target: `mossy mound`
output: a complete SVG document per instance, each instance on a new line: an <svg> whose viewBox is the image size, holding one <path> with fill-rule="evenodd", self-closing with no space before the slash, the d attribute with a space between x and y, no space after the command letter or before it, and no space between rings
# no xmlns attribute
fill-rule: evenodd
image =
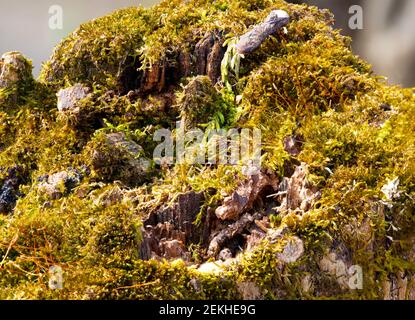
<svg viewBox="0 0 415 320"><path fill-rule="evenodd" d="M388 86L382 78L373 75L369 65L350 51L350 40L331 28L333 18L329 12L308 6L288 4L281 0L219 1L197 0L183 1L165 1L149 9L133 8L125 9L83 25L60 44L44 67L39 81L20 87L16 99L9 99L10 91L7 85L0 89L0 276L0 298L99 299L219 299L254 298L259 299L373 298L415 299L415 90ZM200 165L178 164L170 167L151 163L144 176L140 160L152 159L155 146L152 133L161 128L175 129L180 117L198 128L261 128L263 168L258 176L246 178L243 165ZM258 50L242 58L239 70L228 68L225 84L220 80L222 60L229 45L277 9L288 11L291 19L287 26L267 39ZM58 112L56 92L79 83L89 88L91 94L78 102L76 112ZM218 207L235 206L239 192L250 198L250 206L237 206L239 216L233 221L221 221L214 213ZM51 290L49 267L57 265L63 269L63 290ZM354 287L349 283L356 278L356 266L362 269L362 284ZM45 183L57 189L56 197L45 194ZM69 184L62 177L72 177L73 171L83 175ZM209 247L213 242L219 249L209 256Z"/></svg>

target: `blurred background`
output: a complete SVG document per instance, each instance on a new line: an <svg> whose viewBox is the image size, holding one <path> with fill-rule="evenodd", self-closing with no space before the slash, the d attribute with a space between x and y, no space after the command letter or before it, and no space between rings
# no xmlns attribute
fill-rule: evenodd
<svg viewBox="0 0 415 320"><path fill-rule="evenodd" d="M54 47L65 37L77 28L80 24L107 14L117 9L132 6L136 6L140 5L148 7L160 1L157 0L34 0L0 0L0 55L5 52L12 51L19 51L32 60L35 68L34 74L38 76L42 62L48 60ZM62 28L50 29L50 20L57 12L53 10L49 13L50 9L57 6L61 7L63 20Z"/></svg>
<svg viewBox="0 0 415 320"><path fill-rule="evenodd" d="M401 85L405 87L415 87L415 0L289 0L296 3L305 2L323 8L328 8L335 14L336 22L336 27L342 29L342 33L353 38L353 46L354 52L362 57L373 65L375 72L388 78L389 83ZM20 51L33 60L35 68L35 74L38 74L42 63L48 59L52 52L53 47L64 37L74 30L82 23L106 14L118 8L140 5L148 7L158 2L157 0L63 0L0 0L0 53L16 50ZM354 30L350 28L350 20L355 18L356 11L348 12L353 5L359 5L362 9L362 29ZM51 7L58 5L62 10L63 24L57 28L51 28L51 20L59 12L55 11L50 12ZM57 21L52 20L52 24Z"/></svg>
<svg viewBox="0 0 415 320"><path fill-rule="evenodd" d="M290 2L299 3L306 3L329 9L334 13L336 21L335 27L341 29L342 34L353 37L353 51L372 64L374 69L377 74L388 77L388 83L401 85L405 87L415 87L415 0L290 0ZM350 19L353 18L353 13L349 13L349 9L356 4L362 8L363 16L363 29L354 30L350 29L349 24Z"/></svg>

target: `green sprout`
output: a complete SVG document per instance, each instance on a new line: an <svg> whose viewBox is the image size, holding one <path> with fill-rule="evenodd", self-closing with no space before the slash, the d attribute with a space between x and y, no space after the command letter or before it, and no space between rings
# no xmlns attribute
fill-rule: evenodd
<svg viewBox="0 0 415 320"><path fill-rule="evenodd" d="M224 44L224 47L227 46L227 50L222 61L221 65L221 69L222 81L225 85L228 90L232 91L232 86L229 81L230 70L232 71L238 81L239 77L239 74L241 58L244 58L244 55L239 54L237 51L236 46L239 40L237 37L228 39Z"/></svg>

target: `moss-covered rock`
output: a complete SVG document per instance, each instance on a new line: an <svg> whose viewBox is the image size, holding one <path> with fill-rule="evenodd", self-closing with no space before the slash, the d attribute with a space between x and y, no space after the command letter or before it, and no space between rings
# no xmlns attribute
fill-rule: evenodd
<svg viewBox="0 0 415 320"><path fill-rule="evenodd" d="M33 85L32 66L31 61L27 60L20 52L9 52L2 55L0 59L0 103L9 101L11 103L16 103L19 96L23 94L29 87Z"/></svg>
<svg viewBox="0 0 415 320"><path fill-rule="evenodd" d="M24 82L32 80L32 67L30 62L18 52L10 52L2 55L1 60L1 67L0 86L2 88L11 86L21 81Z"/></svg>
<svg viewBox="0 0 415 320"><path fill-rule="evenodd" d="M307 6L288 4L281 0L218 0L165 1L149 9L135 8L124 9L83 25L60 44L44 67L39 82L32 81L28 73L10 79L27 79L29 85L17 85L16 99L0 99L0 298L97 299L234 299L238 298L291 299L341 298L399 299L415 297L415 133L415 90L388 86L382 78L373 74L369 65L351 52L350 41L331 28L333 18L330 12ZM175 129L179 117L189 125L201 128L260 128L262 133L262 176L276 183L267 183L257 192L252 192L238 197L241 186L251 186L256 177L244 177L242 165L200 165L178 164L171 166L143 167L143 160L150 159L155 146L152 135L159 128ZM234 44L275 10L285 10L291 18L285 30L275 30L257 49L243 57L235 55ZM90 90L76 100L74 111L59 112L56 93L76 85ZM57 265L63 269L63 290L48 289L49 268ZM229 205L229 200L237 210L231 221L218 219L214 212ZM187 196L198 194L197 213ZM11 82L0 95L7 98ZM27 60L21 60L25 71L30 69ZM1 61L2 74L10 69Z"/></svg>

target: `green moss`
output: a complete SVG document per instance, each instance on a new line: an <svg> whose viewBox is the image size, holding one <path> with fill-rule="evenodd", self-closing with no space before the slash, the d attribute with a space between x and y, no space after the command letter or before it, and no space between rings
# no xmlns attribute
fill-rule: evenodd
<svg viewBox="0 0 415 320"><path fill-rule="evenodd" d="M49 83L61 86L66 83L74 84L78 82L86 82L95 83L114 88L119 88L126 71L133 72L139 57L139 50L143 43L143 37L148 31L147 27L155 23L154 18L149 15L144 8L131 8L117 11L113 14L83 25L56 48L51 60L45 65L40 78Z"/></svg>
<svg viewBox="0 0 415 320"><path fill-rule="evenodd" d="M138 145L132 141L127 139L123 133L107 134L102 132L98 132L85 147L82 155L87 165L93 169L92 178L105 181L110 181L119 180L129 185L136 185L143 182L150 170L150 161L144 158L143 149Z"/></svg>
<svg viewBox="0 0 415 320"><path fill-rule="evenodd" d="M350 40L331 28L332 15L313 7L288 4L281 0L221 1L196 0L184 1L164 1L151 9L135 8L125 9L83 25L59 45L43 69L40 81L23 88L16 101L0 101L0 190L10 177L10 169L17 175L14 193L19 196L14 210L7 216L0 215L0 298L99 299L229 299L241 297L237 284L241 282L255 282L266 299L297 298L382 298L382 281L403 271L414 275L413 247L415 180L415 96L413 90L387 86L382 79L372 74L370 66L350 51ZM179 261L143 261L139 259L142 220L162 206L174 203L179 194L191 191L204 192L206 200L195 223L202 224L204 215L221 204L225 194L230 195L243 179L241 166L200 166L181 165L151 168L145 178L135 172L138 158L145 156L150 158L155 144L151 135L159 128L173 128L180 117L188 119L195 126L213 128L219 127L258 128L262 130L264 168L276 171L281 179L292 171L292 165L303 162L308 168L307 180L321 190L321 197L308 211L288 210L279 213L272 221L288 233L274 243L264 242L221 275L201 274ZM161 90L139 91L140 85L160 64L176 70L180 53L190 54L192 64L197 59L194 55L196 45L209 31L219 31L226 40L235 40L254 24L263 20L274 9L286 9L292 18L285 33L281 31L270 37L256 52L242 59L238 77L228 77L229 87L222 83L214 85L208 77L190 72L190 86L182 87L186 80L167 75L168 85ZM339 247L339 243L350 252L349 261L364 268L364 291L343 290L336 279L320 270L319 262L327 251ZM40 191L38 178L72 168L89 172L79 186L64 193L61 198L52 200ZM79 104L79 114L59 114L56 108L56 90L79 82L93 87L93 93ZM299 236L304 242L306 254L294 263L281 265L277 256L292 236ZM58 264L64 269L64 290L48 290L48 267ZM108 142L108 135L121 133L127 141L142 145L143 151L131 153L127 145L119 148ZM288 136L302 137L301 152L297 155L288 154L283 141ZM387 199L382 191L384 184L399 177L399 197ZM312 276L314 290L305 291L302 282L306 275ZM3 96L17 93L2 91Z"/></svg>
<svg viewBox="0 0 415 320"><path fill-rule="evenodd" d="M218 94L210 80L207 76L199 76L190 80L180 95L178 103L180 107L181 117L184 120L186 127L194 129L195 125L207 123L213 115L217 106L216 100L218 99Z"/></svg>

